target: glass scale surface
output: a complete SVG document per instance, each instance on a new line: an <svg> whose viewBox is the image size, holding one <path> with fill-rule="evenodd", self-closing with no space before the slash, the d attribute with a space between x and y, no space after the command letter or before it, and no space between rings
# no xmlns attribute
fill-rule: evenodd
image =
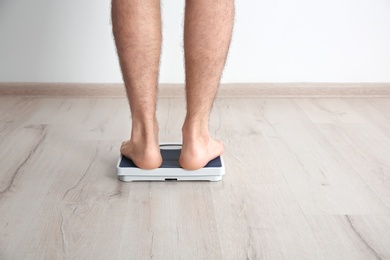
<svg viewBox="0 0 390 260"><path fill-rule="evenodd" d="M146 170L138 168L131 160L121 155L117 164L117 174L119 179L126 182L133 181L220 181L225 173L225 168L222 155L212 160L203 168L196 170L184 170L179 164L179 160L181 149L181 144L160 144L160 149L163 159L163 163L159 168L151 170Z"/></svg>

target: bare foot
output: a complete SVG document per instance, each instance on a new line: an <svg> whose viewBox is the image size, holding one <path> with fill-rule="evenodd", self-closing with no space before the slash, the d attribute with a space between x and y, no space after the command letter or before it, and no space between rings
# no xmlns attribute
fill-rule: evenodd
<svg viewBox="0 0 390 260"><path fill-rule="evenodd" d="M208 135L201 137L192 137L183 135L183 144L179 162L182 168L189 170L196 170L204 167L208 162L217 157L223 154L224 150L223 142L214 139Z"/></svg>
<svg viewBox="0 0 390 260"><path fill-rule="evenodd" d="M138 167L142 169L154 169L160 167L162 163L162 158L158 144L156 145L146 145L143 143L135 143L131 140L125 142L123 142L120 151L122 155L132 160L134 164Z"/></svg>
<svg viewBox="0 0 390 260"><path fill-rule="evenodd" d="M144 128L145 125L139 123L134 120L132 127L131 139L125 142L123 142L120 151L122 155L132 160L134 164L138 167L142 169L154 169L160 167L162 163L162 157L160 151L158 140L158 124L156 119L154 123L148 125L148 132Z"/></svg>

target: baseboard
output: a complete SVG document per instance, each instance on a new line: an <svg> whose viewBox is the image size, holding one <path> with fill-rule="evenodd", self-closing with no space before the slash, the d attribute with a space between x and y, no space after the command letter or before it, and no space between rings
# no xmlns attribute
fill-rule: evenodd
<svg viewBox="0 0 390 260"><path fill-rule="evenodd" d="M390 97L390 83L236 83L234 84L221 84L218 93L218 97L317 97ZM126 98L124 85L119 83L108 84L102 83L0 83L0 96L5 96L9 95L16 96L66 97ZM184 97L184 84L159 84L159 98L172 97Z"/></svg>

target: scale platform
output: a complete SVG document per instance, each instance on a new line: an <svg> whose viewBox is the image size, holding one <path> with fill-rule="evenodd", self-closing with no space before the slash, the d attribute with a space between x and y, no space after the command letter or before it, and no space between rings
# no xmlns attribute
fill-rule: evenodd
<svg viewBox="0 0 390 260"><path fill-rule="evenodd" d="M163 163L159 168L151 170L146 170L138 168L131 160L121 155L118 161L117 168L117 173L119 180L127 182L132 181L220 181L225 173L225 168L222 155L212 160L204 167L198 170L184 170L179 164L179 160L181 149L181 144L161 144L160 148L163 159Z"/></svg>

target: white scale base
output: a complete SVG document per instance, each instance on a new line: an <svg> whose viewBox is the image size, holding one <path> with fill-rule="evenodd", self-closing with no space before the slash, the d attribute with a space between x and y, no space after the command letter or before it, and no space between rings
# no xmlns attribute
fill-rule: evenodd
<svg viewBox="0 0 390 260"><path fill-rule="evenodd" d="M119 179L126 182L133 181L220 181L225 173L225 168L222 155L210 161L204 168L197 170L186 170L180 167L179 162L179 158L181 150L181 144L161 144L160 148L163 159L163 163L159 168L151 170L144 170L139 168L129 159L121 155L117 164L117 174Z"/></svg>

